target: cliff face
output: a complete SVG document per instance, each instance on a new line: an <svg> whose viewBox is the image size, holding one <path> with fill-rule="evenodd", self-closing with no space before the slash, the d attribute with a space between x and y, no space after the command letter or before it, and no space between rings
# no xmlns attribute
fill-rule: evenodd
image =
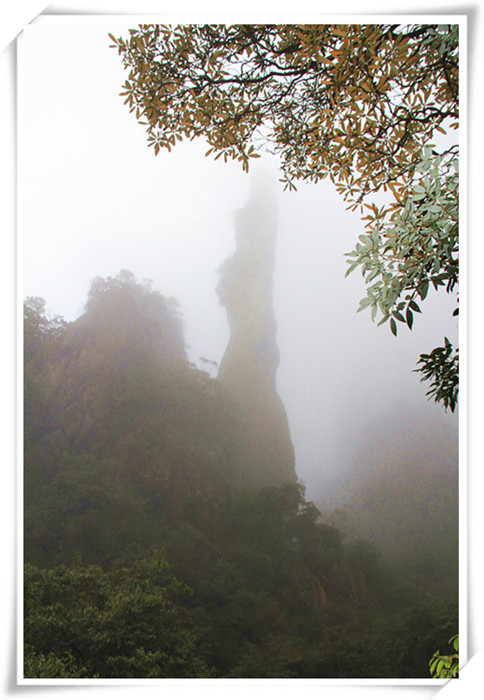
<svg viewBox="0 0 484 700"><path fill-rule="evenodd" d="M36 503L43 487L54 480L77 459L112 465L113 483L129 484L150 508L159 507L164 518L194 499L199 507L238 484L244 467L238 410L234 401L220 384L204 373L191 368L186 357L182 325L174 302L122 275L114 279L95 280L83 315L65 328L57 338L45 337L25 365L25 466L27 502Z"/></svg>
<svg viewBox="0 0 484 700"><path fill-rule="evenodd" d="M245 437L254 473L246 477L249 485L275 485L296 479L294 467L295 457L284 406L276 390L276 373L279 362L279 352L276 341L276 322L273 309L273 281L277 227L276 202L272 181L260 172L252 181L252 187L247 204L235 215L236 251L219 269L220 279L217 289L220 304L226 308L230 332L228 347L220 365L218 378L238 403L243 415Z"/></svg>
<svg viewBox="0 0 484 700"><path fill-rule="evenodd" d="M62 408L64 431L75 446L92 446L96 439L101 415L110 413L114 392L136 368L151 367L160 371L173 371L188 368L181 322L161 295L135 283L128 273L122 273L116 279L94 280L85 313L66 327L57 351L39 353L32 361L34 374L41 373L55 388L56 400Z"/></svg>

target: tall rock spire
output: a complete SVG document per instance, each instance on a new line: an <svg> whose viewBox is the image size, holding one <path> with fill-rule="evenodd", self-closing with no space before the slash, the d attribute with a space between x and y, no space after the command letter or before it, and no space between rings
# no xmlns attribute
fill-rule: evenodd
<svg viewBox="0 0 484 700"><path fill-rule="evenodd" d="M220 304L226 308L230 332L229 343L220 365L218 378L238 403L242 411L248 457L253 471L245 477L247 485L274 485L295 480L294 453L284 406L276 390L276 373L279 362L279 352L276 341L276 323L273 307L273 281L277 227L277 203L274 182L270 173L260 170L252 175L250 192L247 204L235 214L236 252L222 264L219 270L220 279L217 289Z"/></svg>

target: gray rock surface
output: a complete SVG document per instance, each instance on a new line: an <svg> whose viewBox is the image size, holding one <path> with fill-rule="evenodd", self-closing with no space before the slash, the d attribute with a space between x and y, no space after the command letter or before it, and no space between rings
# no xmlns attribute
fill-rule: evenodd
<svg viewBox="0 0 484 700"><path fill-rule="evenodd" d="M273 307L273 283L277 229L277 205L274 183L270 174L259 170L252 179L250 195L246 204L235 216L236 252L219 267L220 280L216 290L221 304L226 309L230 332L229 342L219 369L218 378L238 403L243 414L246 442L254 472L246 478L258 485L275 485L297 479L294 468L295 460L285 408L276 390L276 374L279 363L279 352L276 341L276 323Z"/></svg>

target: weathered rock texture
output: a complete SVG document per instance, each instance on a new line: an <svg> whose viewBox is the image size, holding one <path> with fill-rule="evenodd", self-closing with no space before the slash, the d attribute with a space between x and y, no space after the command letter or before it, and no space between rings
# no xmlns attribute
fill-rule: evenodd
<svg viewBox="0 0 484 700"><path fill-rule="evenodd" d="M191 368L186 357L182 323L175 302L136 282L130 273L120 273L119 277L94 280L84 315L66 327L58 339L43 341L26 364L25 457L26 481L31 502L35 501L39 485L52 478L73 457L84 456L111 464L117 483L131 483L150 508L158 509L161 517L169 517L183 508L209 509L210 500L238 487L246 468L238 406L225 388L203 372Z"/></svg>
<svg viewBox="0 0 484 700"><path fill-rule="evenodd" d="M114 389L127 379L130 374L145 367L154 367L160 372L188 368L182 324L162 295L136 284L130 273L120 273L119 277L107 282L100 279L94 281L86 312L67 326L57 352L37 354L32 361L34 373L43 375L55 388L55 400L62 408L62 422L65 432L73 446L92 449L95 441L102 441L102 434L98 435L100 422L109 419Z"/></svg>
<svg viewBox="0 0 484 700"><path fill-rule="evenodd" d="M246 475L247 485L275 485L296 479L294 467L295 460L285 408L276 390L276 373L279 362L279 352L276 342L276 323L273 307L273 281L277 227L277 212L274 185L269 175L260 171L253 177L251 190L247 204L235 215L236 239L236 252L223 263L219 270L220 280L217 289L220 304L226 308L230 332L229 343L219 369L218 379L237 401L242 411L247 448L252 466L251 473Z"/></svg>

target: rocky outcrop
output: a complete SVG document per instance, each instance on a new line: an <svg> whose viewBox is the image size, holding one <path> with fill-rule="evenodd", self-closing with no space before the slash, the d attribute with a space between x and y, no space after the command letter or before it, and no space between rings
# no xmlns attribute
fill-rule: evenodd
<svg viewBox="0 0 484 700"><path fill-rule="evenodd" d="M92 282L85 313L70 325L64 344L88 349L90 353L98 354L120 368L131 368L140 362L168 366L187 364L182 323L178 315L176 300L162 296L159 292L151 290L151 282L138 283L131 272L122 270L116 278L95 278Z"/></svg>
<svg viewBox="0 0 484 700"><path fill-rule="evenodd" d="M248 485L277 485L295 479L294 455L285 408L276 390L276 373L279 362L279 352L276 341L276 323L273 307L273 282L277 228L277 211L274 185L270 175L260 171L253 177L251 190L247 204L235 215L236 251L219 268L220 280L216 289L221 305L226 308L230 332L229 343L219 369L218 378L238 403L243 416L245 438L252 471L244 477Z"/></svg>
<svg viewBox="0 0 484 700"><path fill-rule="evenodd" d="M85 313L67 326L55 351L38 353L31 361L34 374L44 376L52 386L65 434L76 449L82 447L92 449L96 440L102 441L102 435L97 436L101 417L108 417L114 403L119 400L115 395L126 378L139 368L152 367L161 372L188 369L182 323L177 314L174 300L168 300L157 292L153 292L147 284L137 283L131 273L123 271L115 278L93 280Z"/></svg>

